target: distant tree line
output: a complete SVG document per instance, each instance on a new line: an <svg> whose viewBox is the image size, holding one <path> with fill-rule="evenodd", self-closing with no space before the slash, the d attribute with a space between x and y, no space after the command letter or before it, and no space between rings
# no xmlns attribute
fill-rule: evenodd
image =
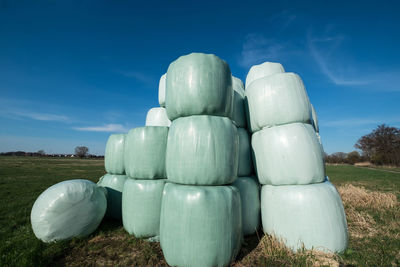
<svg viewBox="0 0 400 267"><path fill-rule="evenodd" d="M0 153L0 156L23 156L42 157L69 157L90 158L104 158L103 154L99 156L97 155L93 155L88 153L89 149L87 147L83 146L79 146L75 148L75 153L73 154L46 154L44 150L40 150L36 152L15 151L8 152L4 152Z"/></svg>

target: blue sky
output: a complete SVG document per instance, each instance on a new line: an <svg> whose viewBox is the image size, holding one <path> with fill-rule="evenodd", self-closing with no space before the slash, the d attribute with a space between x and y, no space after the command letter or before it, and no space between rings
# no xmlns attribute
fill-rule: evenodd
<svg viewBox="0 0 400 267"><path fill-rule="evenodd" d="M374 129L380 122L400 128L400 1L394 1L246 1L193 2L185 1L141 2L125 1L0 1L0 151L36 151L43 148L47 153L72 153L76 145L87 145L93 154L103 154L107 137L114 132L125 132L131 128L144 125L147 110L158 105L158 82L161 75L166 72L169 64L179 56L193 52L213 53L228 62L234 75L244 80L250 67L265 61L281 62L287 71L298 73L304 81L310 98L317 111L320 124L320 132L326 152L351 151L358 138Z"/></svg>

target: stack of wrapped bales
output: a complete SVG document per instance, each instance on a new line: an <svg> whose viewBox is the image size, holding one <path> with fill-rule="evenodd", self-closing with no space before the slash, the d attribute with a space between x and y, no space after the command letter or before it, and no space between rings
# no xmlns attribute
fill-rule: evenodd
<svg viewBox="0 0 400 267"><path fill-rule="evenodd" d="M260 223L260 189L257 178L253 176L253 166L251 153L250 138L247 128L247 122L245 108L245 93L243 84L241 80L233 76L232 75L233 99L232 115L231 117L233 122L237 128L239 139L238 175L237 180L232 184L239 189L241 197L242 211L242 227L244 236L254 234L259 227Z"/></svg>
<svg viewBox="0 0 400 267"><path fill-rule="evenodd" d="M165 105L168 117L172 122L168 137L166 161L166 168L168 181L164 189L162 202L160 228L160 243L167 263L173 266L222 266L227 265L234 259L240 248L242 237L241 208L240 194L237 188L231 185L237 177L238 159L238 138L237 129L230 119L233 102L232 80L229 65L214 55L194 53L180 58L170 64L166 77Z"/></svg>
<svg viewBox="0 0 400 267"><path fill-rule="evenodd" d="M121 220L122 213L121 211L122 193L125 182L127 178L125 174L124 158L125 134L114 134L109 137L106 145L105 156L105 167L107 174L101 177L98 183L98 185L103 187L107 189L107 207L106 216L119 220Z"/></svg>
<svg viewBox="0 0 400 267"><path fill-rule="evenodd" d="M312 119L313 115L312 108L302 81L300 77L293 73L284 73L284 69L279 63L267 63L251 67L246 80L246 93L252 138L252 144L256 169L259 181L262 185L261 200L261 211L263 230L269 234L273 234L284 241L287 246L295 250L303 246L308 249L314 248L327 251L340 252L346 248L348 237L346 220L341 199L335 188L325 177L325 171L323 159L323 152L314 128L317 124L315 111L315 120Z"/></svg>

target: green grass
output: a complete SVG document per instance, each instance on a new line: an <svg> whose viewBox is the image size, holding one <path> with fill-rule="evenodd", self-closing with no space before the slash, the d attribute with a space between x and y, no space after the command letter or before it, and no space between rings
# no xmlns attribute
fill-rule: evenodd
<svg viewBox="0 0 400 267"><path fill-rule="evenodd" d="M0 157L0 266L52 266L123 265L146 266L166 265L159 244L143 241L127 234L123 229L120 222L109 220L104 220L97 231L88 237L49 244L43 243L35 238L30 226L30 212L33 204L37 197L48 187L63 180L80 178L95 181L105 173L102 160L81 159L67 159L20 157ZM351 264L360 266L367 265L371 266L399 264L400 235L399 231L400 214L398 206L388 209L364 208L356 207L355 210L361 214L373 217L374 224L368 225L377 229L377 234L365 237L350 237L349 248L343 255L339 255L342 265ZM357 186L362 186L369 190L387 193L392 191L399 199L400 193L400 174L349 166L327 166L327 173L333 183L338 186L350 183ZM264 266L295 265L301 266L306 265L309 260L304 254L298 257L282 251L275 252L274 257L269 257L265 251L274 252L270 249L266 250L258 245L263 234L246 238L235 265L239 266L254 265ZM353 227L352 218L348 217L349 227ZM349 207L345 203L346 213Z"/></svg>

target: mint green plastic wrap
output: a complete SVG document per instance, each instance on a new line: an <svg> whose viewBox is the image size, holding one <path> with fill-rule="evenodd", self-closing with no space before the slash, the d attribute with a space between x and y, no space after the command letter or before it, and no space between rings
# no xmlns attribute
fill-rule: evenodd
<svg viewBox="0 0 400 267"><path fill-rule="evenodd" d="M161 213L160 230L160 243L165 258L168 264L172 266L227 266L230 262L234 260L240 249L242 240L241 207L240 194L237 188L230 186L195 186L179 185L171 183L167 183L164 188Z"/></svg>
<svg viewBox="0 0 400 267"><path fill-rule="evenodd" d="M166 178L165 163L166 150L168 135L168 127L145 126L147 127L141 127L130 130L126 138L125 153L124 158L126 173L130 178L145 179L155 179Z"/></svg>
<svg viewBox="0 0 400 267"><path fill-rule="evenodd" d="M253 178L249 177L239 177L232 185L236 187L240 192L242 211L242 226L244 236L254 234L260 225L260 188L257 182Z"/></svg>
<svg viewBox="0 0 400 267"><path fill-rule="evenodd" d="M280 63L268 62L264 62L264 63L257 65L253 65L250 69L247 75L246 80L246 91L248 87L248 86L255 80L275 74L280 73L284 73L285 71L283 67Z"/></svg>
<svg viewBox="0 0 400 267"><path fill-rule="evenodd" d="M182 56L170 64L167 72L166 83L166 95L165 103L168 117L171 121L179 117L195 115L211 115L229 117L231 114L233 95L231 73L230 69L227 63L216 56L212 54L193 53L188 55Z"/></svg>
<svg viewBox="0 0 400 267"><path fill-rule="evenodd" d="M153 108L148 111L146 118L146 126L165 126L169 127L171 123L171 122L168 118L166 113L166 109L162 107L156 107L158 108Z"/></svg>
<svg viewBox="0 0 400 267"><path fill-rule="evenodd" d="M251 174L253 170L253 165L252 161L251 150L250 137L246 129L242 128L237 128L237 130L239 138L239 150L238 171L238 176L247 176Z"/></svg>
<svg viewBox="0 0 400 267"><path fill-rule="evenodd" d="M107 172L107 173L114 174L118 174L122 175L125 174L124 159L124 150L126 134L112 134L108 139L106 146L105 153L105 168Z"/></svg>
<svg viewBox="0 0 400 267"><path fill-rule="evenodd" d="M121 210L122 204L122 193L127 176L123 175L106 174L100 178L97 184L103 187L107 190L107 205L106 216L119 220L121 220L122 216Z"/></svg>
<svg viewBox="0 0 400 267"><path fill-rule="evenodd" d="M166 82L166 74L163 74L160 79L159 84L158 98L160 107L165 107L165 100Z"/></svg>
<svg viewBox="0 0 400 267"><path fill-rule="evenodd" d="M130 234L132 234L139 238L158 236L159 235L160 221L160 214L163 191L166 179L150 180L129 179L126 181L122 197L122 216L124 229Z"/></svg>
<svg viewBox="0 0 400 267"><path fill-rule="evenodd" d="M90 234L96 230L104 216L107 207L106 190L90 181L77 179L78 180L70 180L58 183L45 190L36 200L32 208L31 215L31 222L33 231L36 237L45 242L50 242L85 236Z"/></svg>
<svg viewBox="0 0 400 267"><path fill-rule="evenodd" d="M307 93L301 79L297 74L291 73L280 73L255 80L246 88L246 92L249 117L250 117L249 128L253 133L262 129L261 128L297 122L311 123L311 107Z"/></svg>
<svg viewBox="0 0 400 267"><path fill-rule="evenodd" d="M309 124L297 123L288 124L264 129L253 134L252 139L252 147L254 152L257 169L257 175L261 184L284 185L306 184L323 182L325 179L325 169L322 151L313 127Z"/></svg>
<svg viewBox="0 0 400 267"><path fill-rule="evenodd" d="M170 128L168 139L166 165L168 181L181 184L204 185L217 185L230 184L236 179L238 166L238 146L239 140L236 128L229 118L223 117L201 115L203 116L196 116L184 117L174 120Z"/></svg>
<svg viewBox="0 0 400 267"><path fill-rule="evenodd" d="M319 133L319 127L317 114L315 109L313 105L311 104L312 119L312 123L316 132Z"/></svg>
<svg viewBox="0 0 400 267"><path fill-rule="evenodd" d="M273 234L284 241L288 247L297 250L303 243L306 249L312 248L324 251L335 252L343 252L346 248L348 244L348 232L346 219L341 199L335 187L328 181L322 183L306 185L273 186L269 185L262 186L261 201L262 224L265 233Z"/></svg>
<svg viewBox="0 0 400 267"><path fill-rule="evenodd" d="M247 125L245 107L245 93L243 83L241 80L233 76L232 75L233 97L233 102L232 113L231 117L237 127L247 128Z"/></svg>

